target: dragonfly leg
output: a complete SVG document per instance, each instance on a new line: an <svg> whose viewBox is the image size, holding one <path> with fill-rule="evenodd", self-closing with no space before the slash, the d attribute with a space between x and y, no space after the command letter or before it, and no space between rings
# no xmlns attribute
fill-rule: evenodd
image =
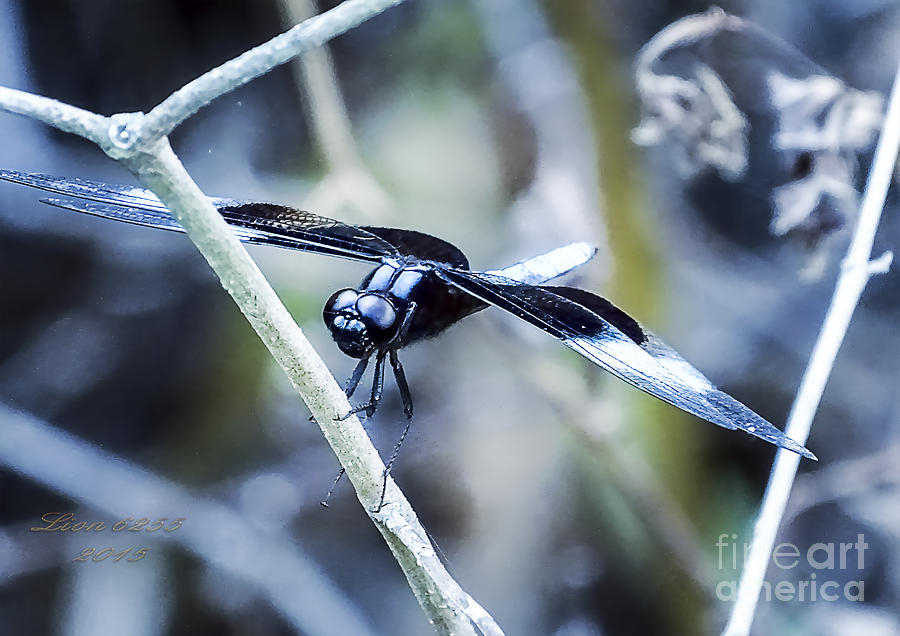
<svg viewBox="0 0 900 636"><path fill-rule="evenodd" d="M352 396L359 384L369 363L371 356L360 360L346 384L344 389L348 399ZM345 473L345 469L341 467L325 497L320 503L324 507L329 507L328 501L340 480ZM312 417L311 415L311 421L314 421Z"/></svg>
<svg viewBox="0 0 900 636"><path fill-rule="evenodd" d="M413 414L413 405L410 391L402 364L400 362L396 349L389 352L390 363L397 383L404 409L407 418L411 418Z"/></svg>
<svg viewBox="0 0 900 636"><path fill-rule="evenodd" d="M353 395L366 369L371 356L366 358L361 359L354 370L352 374L348 379L344 387L344 391L348 399ZM316 422L314 416L310 415L308 420L311 422ZM349 414L343 418L340 418L336 421L341 421L350 415Z"/></svg>
<svg viewBox="0 0 900 636"><path fill-rule="evenodd" d="M371 356L369 356L360 360L346 384L344 389L348 399L352 396L359 384L369 363Z"/></svg>
<svg viewBox="0 0 900 636"><path fill-rule="evenodd" d="M411 301L408 306L397 336L394 342L403 343L411 324L417 305L416 301Z"/></svg>
<svg viewBox="0 0 900 636"><path fill-rule="evenodd" d="M376 354L376 359L373 377L373 383L369 401L352 408L348 414L337 421L342 421L353 415L364 411L367 417L371 417L374 413L382 396L384 380L384 362L386 355L386 351L381 351Z"/></svg>
<svg viewBox="0 0 900 636"><path fill-rule="evenodd" d="M390 350L390 362L397 382L404 408L404 412L407 417L407 423L400 437L395 446L383 472L383 481L381 497L378 505L372 512L380 512L384 504L387 480L402 445L410 429L412 421L413 409L411 394L402 365L399 360L396 350Z"/></svg>
<svg viewBox="0 0 900 636"><path fill-rule="evenodd" d="M329 506L328 501L330 500L331 496L337 485L340 480L345 472L345 470L342 466L334 479L331 486L326 494L325 498L321 502L320 500L320 505L326 508L330 507Z"/></svg>

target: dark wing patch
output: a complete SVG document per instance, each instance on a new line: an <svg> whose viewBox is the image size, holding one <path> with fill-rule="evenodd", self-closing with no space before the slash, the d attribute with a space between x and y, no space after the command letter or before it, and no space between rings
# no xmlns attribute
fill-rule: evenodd
<svg viewBox="0 0 900 636"><path fill-rule="evenodd" d="M582 290L559 288L565 295L555 293L554 289L520 284L502 277L460 270L438 269L435 273L444 280L483 301L508 311L559 339L568 347L632 385L681 409L720 426L731 429L739 428L755 436L808 457L815 458L809 451L744 405L719 390L701 373L654 335L640 328L635 321L603 299ZM607 315L601 317L592 307Z"/></svg>
<svg viewBox="0 0 900 636"><path fill-rule="evenodd" d="M230 225L255 232L252 236L244 240L254 243L273 245L306 251L369 261L378 261L385 257L396 257L401 254L387 241L363 228L354 226L287 206L269 203L231 201L226 199L210 199Z"/></svg>
<svg viewBox="0 0 900 636"><path fill-rule="evenodd" d="M569 287L545 286L543 288L587 308L613 325L638 345L644 345L647 341L648 337L638 322L606 299L581 289Z"/></svg>
<svg viewBox="0 0 900 636"><path fill-rule="evenodd" d="M431 235L412 230L364 226L362 229L381 238L394 247L401 255L441 263L462 269L469 269L469 264L467 259L460 249L448 242Z"/></svg>

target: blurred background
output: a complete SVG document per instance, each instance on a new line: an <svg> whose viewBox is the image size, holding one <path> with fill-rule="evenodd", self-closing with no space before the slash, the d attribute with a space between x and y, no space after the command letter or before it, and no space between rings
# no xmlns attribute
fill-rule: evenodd
<svg viewBox="0 0 900 636"><path fill-rule="evenodd" d="M300 63L283 67L212 103L173 133L172 145L207 194L287 203L350 222L410 228L438 235L463 248L474 268L494 269L574 240L591 240L601 252L566 281L604 295L653 330L721 387L779 426L783 425L832 292L900 50L900 7L886 1L724 2L722 8L759 26L713 33L702 19L678 23L640 52L666 26L709 7L697 2L484 0L411 0L364 24ZM0 183L0 630L4 634L427 634L431 631L393 558L345 482L337 487L328 510L319 506L339 466L305 408L191 244L182 236L102 221L42 206L35 191ZM393 473L444 554L451 574L511 634L715 634L725 622L775 448L743 433L725 431L667 406L614 379L542 334L497 310L488 310L403 353L417 414ZM793 597L761 599L754 631L759 634L900 634L900 414L895 397L900 366L900 287L894 272L871 280L847 336L807 444L821 461L803 463L780 538L802 554L794 568L770 566L769 581L793 586ZM0 0L0 85L33 91L104 114L149 109L185 82L336 2L66 1L35 3ZM325 298L367 274L359 263L251 246L252 255L340 381L355 365L334 347L320 317ZM21 117L0 113L0 167L132 184L133 177L90 144ZM78 522L185 518L174 532L30 532L51 512L72 512ZM382 453L390 451L404 424L398 393L389 379L382 407L367 427ZM874 255L897 244L897 193L886 208ZM133 551L119 561L73 562L89 548Z"/></svg>

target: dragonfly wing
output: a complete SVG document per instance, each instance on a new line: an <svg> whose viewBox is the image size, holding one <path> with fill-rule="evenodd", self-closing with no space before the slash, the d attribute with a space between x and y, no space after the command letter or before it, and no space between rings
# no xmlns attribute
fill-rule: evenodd
<svg viewBox="0 0 900 636"><path fill-rule="evenodd" d="M386 257L396 257L401 255L393 245L379 236L361 228L286 206L259 202L248 202L211 197L210 201L218 210L240 240L252 243L266 244L366 261L378 261ZM137 187L5 170L0 170L1 179L41 189L62 196L46 197L42 202L58 207L115 220L161 229L183 232L183 228L159 199L149 190Z"/></svg>
<svg viewBox="0 0 900 636"><path fill-rule="evenodd" d="M815 458L809 451L735 399L720 391L701 373L655 336L643 330L637 322L603 298L579 289L564 287L537 287L497 276L460 270L439 270L438 275L451 284L485 302L502 308L559 339L568 347L632 385L681 409L725 428L743 430L755 436L808 457Z"/></svg>
<svg viewBox="0 0 900 636"><path fill-rule="evenodd" d="M592 245L581 242L576 242L524 260L511 266L498 270L491 270L483 273L489 275L500 276L521 283L535 285L541 284L565 274L589 261L596 253L597 249Z"/></svg>
<svg viewBox="0 0 900 636"><path fill-rule="evenodd" d="M416 259L436 262L458 268L465 269L469 267L468 260L459 248L444 240L418 231L392 228L365 226L361 228L379 237L394 247L401 256L410 256Z"/></svg>

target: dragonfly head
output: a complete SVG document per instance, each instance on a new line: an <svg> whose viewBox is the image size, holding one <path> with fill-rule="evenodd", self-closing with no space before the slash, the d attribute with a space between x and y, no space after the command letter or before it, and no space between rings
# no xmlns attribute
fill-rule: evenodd
<svg viewBox="0 0 900 636"><path fill-rule="evenodd" d="M326 302L323 314L324 321L341 351L354 358L364 358L393 341L397 337L402 320L402 314L393 301L382 293L364 292L349 288L335 292Z"/></svg>

